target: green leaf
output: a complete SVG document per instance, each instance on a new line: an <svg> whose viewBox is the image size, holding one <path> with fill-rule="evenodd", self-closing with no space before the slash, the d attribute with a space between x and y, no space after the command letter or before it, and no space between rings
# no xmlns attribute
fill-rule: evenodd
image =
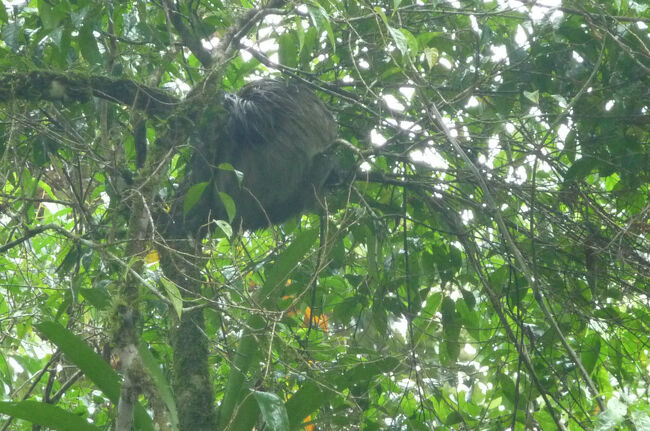
<svg viewBox="0 0 650 431"><path fill-rule="evenodd" d="M227 238L232 238L233 232L232 226L228 222L221 220L216 220L215 222L220 229L223 231Z"/></svg>
<svg viewBox="0 0 650 431"><path fill-rule="evenodd" d="M321 7L308 6L308 11L314 25L320 32L324 30L327 32L328 36L332 49L332 53L335 53L336 49L335 33L334 32L331 25L331 21L329 15L326 10Z"/></svg>
<svg viewBox="0 0 650 431"><path fill-rule="evenodd" d="M139 352L144 366L151 377L156 387L158 394L166 406L173 429L178 430L179 426L178 415L174 395L170 385L168 381L162 373L160 364L153 356L146 345L142 341L139 346Z"/></svg>
<svg viewBox="0 0 650 431"><path fill-rule="evenodd" d="M387 25L388 30L391 36L397 47L404 56L408 56L408 44L406 36L398 29L393 28L389 25Z"/></svg>
<svg viewBox="0 0 650 431"><path fill-rule="evenodd" d="M238 184L241 185L243 180L243 172L237 170L229 163L223 163L219 164L218 169L221 170L234 173L238 181Z"/></svg>
<svg viewBox="0 0 650 431"><path fill-rule="evenodd" d="M7 23L9 17L5 7L1 7L0 10L0 22Z"/></svg>
<svg viewBox="0 0 650 431"><path fill-rule="evenodd" d="M409 52L411 57L415 57L419 52L419 45L417 40L411 32L405 28L400 28L399 31L406 39Z"/></svg>
<svg viewBox="0 0 650 431"><path fill-rule="evenodd" d="M265 272L267 278L261 290L259 299L264 303L268 303L274 300L278 295L271 295L277 289L282 287L284 282L293 270L297 267L304 257L306 253L310 251L315 242L318 237L319 232L315 229L311 229L302 232L294 239L289 247L281 253L269 270Z"/></svg>
<svg viewBox="0 0 650 431"><path fill-rule="evenodd" d="M236 430L254 430L255 424L257 423L260 416L260 409L255 396L246 396L237 406L234 419L228 422L228 426L227 429ZM246 395L250 392L245 391Z"/></svg>
<svg viewBox="0 0 650 431"><path fill-rule="evenodd" d="M465 289L461 289L461 292L463 296L463 298L467 306L467 307L470 311L473 310L476 304L476 299L474 295L471 291Z"/></svg>
<svg viewBox="0 0 650 431"><path fill-rule="evenodd" d="M120 379L116 372L96 353L81 339L56 322L49 321L45 321L35 325L42 335L57 346L65 353L67 358L81 369L86 375L90 379L94 382L111 401L116 402L119 400L120 392Z"/></svg>
<svg viewBox="0 0 650 431"><path fill-rule="evenodd" d="M442 302L440 311L442 316L441 322L442 321L444 340L444 351L441 350L442 358L443 362L452 362L456 361L460 353L460 344L459 339L462 322L456 310L455 302L450 297L445 297Z"/></svg>
<svg viewBox="0 0 650 431"><path fill-rule="evenodd" d="M187 193L185 195L183 203L183 214L187 215L191 209L192 210L199 201L209 183L210 182L201 182L191 186Z"/></svg>
<svg viewBox="0 0 650 431"><path fill-rule="evenodd" d="M463 418L461 414L457 411L453 411L446 417L445 421L445 425L452 426L463 422Z"/></svg>
<svg viewBox="0 0 650 431"><path fill-rule="evenodd" d="M399 359L392 357L384 357L375 361L360 364L353 367L343 375L345 376L336 382L343 387L348 387L353 384L364 381L370 380L381 374L393 371L399 366Z"/></svg>
<svg viewBox="0 0 650 431"><path fill-rule="evenodd" d="M167 298L171 301L173 307L179 319L182 314L183 304L183 300L179 290L176 284L165 278L161 278L160 281L164 288L165 289Z"/></svg>
<svg viewBox="0 0 650 431"><path fill-rule="evenodd" d="M315 28L310 26L307 30L304 36L304 40L301 45L300 54L300 61L302 65L307 65L311 61L312 57L312 53L314 49L317 45L318 39L318 33Z"/></svg>
<svg viewBox="0 0 650 431"><path fill-rule="evenodd" d="M398 359L391 357L385 357L374 361L360 364L345 372L336 369L323 375L320 381L334 383L328 386L316 383L312 380L305 381L300 388L286 403L286 409L290 422L292 430L299 428L305 418L315 411L322 405L326 403L340 391L347 389L357 384L370 381L379 375L392 372L399 367Z"/></svg>
<svg viewBox="0 0 650 431"><path fill-rule="evenodd" d="M278 52L278 56L280 64L288 67L295 68L297 65L297 56L296 39L292 33L283 33L278 39L278 43L279 47Z"/></svg>
<svg viewBox="0 0 650 431"><path fill-rule="evenodd" d="M286 402L286 409L291 425L290 429L296 429L299 425L303 423L304 419L319 408L323 404L327 402L331 397L335 395L335 392L327 390L313 381L310 380L303 383L299 390Z"/></svg>
<svg viewBox="0 0 650 431"><path fill-rule="evenodd" d="M97 44L97 40L90 25L85 25L80 29L77 39L81 53L85 60L92 65L99 65L102 61L102 57Z"/></svg>
<svg viewBox="0 0 650 431"><path fill-rule="evenodd" d="M43 28L47 30L51 30L57 27L61 21L63 17L60 13L58 13L56 8L52 7L52 3L45 0L37 0L37 7L39 12L39 16L43 25Z"/></svg>
<svg viewBox="0 0 650 431"><path fill-rule="evenodd" d="M268 428L273 431L283 431L289 429L289 420L285 406L281 399L275 394L266 392L254 391L253 394L255 396L264 420Z"/></svg>
<svg viewBox="0 0 650 431"><path fill-rule="evenodd" d="M21 176L22 192L23 196L29 197L33 197L36 192L38 181L33 177L28 169L24 169Z"/></svg>
<svg viewBox="0 0 650 431"><path fill-rule="evenodd" d="M298 49L300 52L303 48L305 40L305 31L302 24L302 18L296 15L295 20L295 30L296 36L298 43Z"/></svg>
<svg viewBox="0 0 650 431"><path fill-rule="evenodd" d="M511 378L501 373L497 377L497 382L501 390L501 392L504 396L510 403L514 404L515 399L515 395L517 391L515 384Z"/></svg>
<svg viewBox="0 0 650 431"><path fill-rule="evenodd" d="M236 206L234 201L231 196L226 193L222 192L218 192L218 195L225 209L228 216L229 223L232 223L235 217L236 213Z"/></svg>
<svg viewBox="0 0 650 431"><path fill-rule="evenodd" d="M92 288L80 288L79 292L91 305L100 310L106 309L110 306L111 302L110 296L105 288L101 287L94 287Z"/></svg>
<svg viewBox="0 0 650 431"><path fill-rule="evenodd" d="M29 400L17 402L0 402L0 413L25 420L31 423L43 426L51 429L63 431L99 431L101 429L89 423L84 419L76 414L68 412L50 404Z"/></svg>
<svg viewBox="0 0 650 431"><path fill-rule="evenodd" d="M567 135L565 139L564 146L564 152L567 156L570 162L574 162L576 155L576 144L577 146L576 132L572 129Z"/></svg>
<svg viewBox="0 0 650 431"><path fill-rule="evenodd" d="M523 93L526 98L527 99L535 104L539 104L539 91L537 90L532 92L524 91L523 92Z"/></svg>
<svg viewBox="0 0 650 431"><path fill-rule="evenodd" d="M582 181L586 177L597 167L598 163L594 158L590 157L583 157L571 165L567 171L564 178L565 183L577 182Z"/></svg>
<svg viewBox="0 0 650 431"><path fill-rule="evenodd" d="M584 367L590 375L591 375L599 358L601 346L601 339L599 334L591 332L585 339L581 348L581 361Z"/></svg>
<svg viewBox="0 0 650 431"><path fill-rule="evenodd" d="M67 359L76 365L113 403L117 404L120 396L120 379L116 372L96 353L81 339L56 322L50 321L45 321L35 325L42 335L57 346L65 354ZM137 404L135 414L135 420L136 426L143 430L150 431L154 430L152 421L142 406Z"/></svg>
<svg viewBox="0 0 650 431"><path fill-rule="evenodd" d="M439 56L439 52L436 48L430 47L428 47L424 49L425 60L426 59L429 69L432 69L438 62Z"/></svg>
<svg viewBox="0 0 650 431"><path fill-rule="evenodd" d="M231 364L228 379L219 411L219 429L225 429L226 425L230 423L232 415L236 421L243 420L235 408L241 405L243 399L246 398L244 402L245 411L250 412L255 404L247 401L252 398L245 396L249 393L243 390L249 386L245 382L245 377L254 359L258 357L260 344L256 338L255 333L259 333L266 326L266 322L260 315L252 314L247 318L244 331L239 341L239 345L234 358Z"/></svg>
<svg viewBox="0 0 650 431"><path fill-rule="evenodd" d="M388 19L381 7L377 6L376 5L373 9L381 18L385 25L386 24L388 27Z"/></svg>
<svg viewBox="0 0 650 431"><path fill-rule="evenodd" d="M13 53L19 50L23 37L22 31L22 27L15 21L6 24L0 27L0 34L1 38L6 44Z"/></svg>

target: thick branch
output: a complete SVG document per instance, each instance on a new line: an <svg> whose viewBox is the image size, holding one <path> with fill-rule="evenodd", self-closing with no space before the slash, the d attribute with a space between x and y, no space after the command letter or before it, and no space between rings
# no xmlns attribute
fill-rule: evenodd
<svg viewBox="0 0 650 431"><path fill-rule="evenodd" d="M40 70L26 73L10 73L0 74L0 100L6 101L16 99L35 101L46 100L50 101L87 102L93 96L142 111L148 115L166 116L172 112L179 102L178 98L163 90L149 87L128 79L117 79L101 76L89 76L77 73L44 71Z"/></svg>
<svg viewBox="0 0 650 431"><path fill-rule="evenodd" d="M212 64L213 59L208 49L204 48L202 41L185 24L177 2L169 0L164 2L165 11L168 13L168 18L174 27L178 32L181 38L183 45L187 46L194 55L201 63L206 68Z"/></svg>

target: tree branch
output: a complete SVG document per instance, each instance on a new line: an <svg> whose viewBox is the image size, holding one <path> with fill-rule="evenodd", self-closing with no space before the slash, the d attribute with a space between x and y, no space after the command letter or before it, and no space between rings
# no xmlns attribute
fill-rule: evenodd
<svg viewBox="0 0 650 431"><path fill-rule="evenodd" d="M32 101L42 101L87 102L94 96L142 111L147 115L166 116L173 112L180 101L177 97L163 90L146 86L128 79L117 79L101 76L89 76L71 72L57 72L38 70L24 74L20 73L10 73L0 74L0 100L6 101L16 99Z"/></svg>

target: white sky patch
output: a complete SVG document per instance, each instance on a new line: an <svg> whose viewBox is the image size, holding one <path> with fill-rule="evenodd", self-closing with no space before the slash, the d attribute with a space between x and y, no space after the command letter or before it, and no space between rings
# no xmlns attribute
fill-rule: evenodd
<svg viewBox="0 0 650 431"><path fill-rule="evenodd" d="M526 158L527 163L532 167L533 167L536 159L537 159L537 171L548 172L546 173L551 172L552 168L551 167L547 162L540 158L534 155L528 155ZM544 156L548 152L543 152Z"/></svg>
<svg viewBox="0 0 650 431"><path fill-rule="evenodd" d="M558 9L556 9L552 11L552 13L545 19L549 22L555 25L556 24L560 23L560 22L564 17L564 13Z"/></svg>
<svg viewBox="0 0 650 431"><path fill-rule="evenodd" d="M467 342L464 346L463 350L468 354L474 356L472 355L476 355L477 351L471 344L467 344Z"/></svg>
<svg viewBox="0 0 650 431"><path fill-rule="evenodd" d="M31 349L35 357L40 360L41 359L45 358L45 357L54 353L53 351L47 344L43 343L44 344L34 344Z"/></svg>
<svg viewBox="0 0 650 431"><path fill-rule="evenodd" d="M546 14L547 10L543 8L537 6L533 6L530 11L530 16L533 21L539 21L543 20Z"/></svg>
<svg viewBox="0 0 650 431"><path fill-rule="evenodd" d="M213 37L207 40L203 39L201 42L202 46L206 49L211 50L219 44L220 40L220 38L216 36L213 36Z"/></svg>
<svg viewBox="0 0 650 431"><path fill-rule="evenodd" d="M503 9L521 10L524 6L522 2L517 0L498 0L498 5Z"/></svg>
<svg viewBox="0 0 650 431"><path fill-rule="evenodd" d="M258 43L259 50L265 53L276 51L278 50L279 46L276 40L274 39L266 39Z"/></svg>
<svg viewBox="0 0 650 431"><path fill-rule="evenodd" d="M473 30L479 35L481 35L481 31L478 25L478 23L475 16L474 15L470 15L469 17L472 30Z"/></svg>
<svg viewBox="0 0 650 431"><path fill-rule="evenodd" d="M370 66L368 62L364 59L359 59L357 63L359 68L364 69L369 69Z"/></svg>
<svg viewBox="0 0 650 431"><path fill-rule="evenodd" d="M452 120L444 116L443 115L442 120L445 124L449 130L451 135L454 137L458 137L458 133L456 129L456 126Z"/></svg>
<svg viewBox="0 0 650 431"><path fill-rule="evenodd" d="M399 90L401 94L405 97L410 101L411 101L415 92L415 88L411 87L401 87Z"/></svg>
<svg viewBox="0 0 650 431"><path fill-rule="evenodd" d="M390 109L395 110L401 112L403 112L405 109L404 105L394 96L390 94L386 94L382 96L382 97L384 101Z"/></svg>
<svg viewBox="0 0 650 431"><path fill-rule="evenodd" d="M399 122L399 125L401 129L415 133L421 132L422 130L421 126L411 121L408 121L404 120Z"/></svg>
<svg viewBox="0 0 650 431"><path fill-rule="evenodd" d="M523 13L528 13L530 17L533 21L550 20L553 22L563 15L561 11L556 9L561 5L561 0L536 0L530 10L528 8L523 2L516 0L499 0L498 3L501 9L509 9Z"/></svg>
<svg viewBox="0 0 650 431"><path fill-rule="evenodd" d="M243 48L240 52L240 55L243 61L246 62L250 61L253 58L251 53L244 49Z"/></svg>
<svg viewBox="0 0 650 431"><path fill-rule="evenodd" d="M522 26L518 24L517 29L515 36L515 41L518 45L522 47L527 48L529 47L528 38L526 32Z"/></svg>
<svg viewBox="0 0 650 431"><path fill-rule="evenodd" d="M570 126L565 124L561 124L558 128L557 134L559 138L563 141L565 140L568 134L571 130Z"/></svg>
<svg viewBox="0 0 650 431"><path fill-rule="evenodd" d="M453 65L452 64L449 60L444 57L440 57L438 60L438 64L448 69L452 69Z"/></svg>
<svg viewBox="0 0 650 431"><path fill-rule="evenodd" d="M520 166L515 169L513 167L509 167L507 176L505 180L508 183L512 183L520 185L526 182L527 176L526 170L524 166Z"/></svg>
<svg viewBox="0 0 650 431"><path fill-rule="evenodd" d="M640 22L636 22L637 28L641 30L645 30L648 29L648 25L646 23L639 21Z"/></svg>
<svg viewBox="0 0 650 431"><path fill-rule="evenodd" d="M383 120L390 125L394 126L398 126L398 121L391 117L388 117Z"/></svg>
<svg viewBox="0 0 650 431"><path fill-rule="evenodd" d="M375 129L372 129L370 133L370 139L373 146L379 147L383 146L386 142L386 138L382 135Z"/></svg>
<svg viewBox="0 0 650 431"><path fill-rule="evenodd" d="M24 372L24 368L12 357L9 357L7 360L8 366L12 369L15 374L20 374Z"/></svg>
<svg viewBox="0 0 650 431"><path fill-rule="evenodd" d="M606 111L610 111L614 106L615 105L615 101L613 100L608 100L605 105L605 109Z"/></svg>
<svg viewBox="0 0 650 431"><path fill-rule="evenodd" d="M465 106L467 108L472 108L477 107L479 106L479 102L477 98L475 96L471 96Z"/></svg>
<svg viewBox="0 0 650 431"><path fill-rule="evenodd" d="M309 11L306 5L302 4L298 6L297 5L296 10L302 14L306 15L310 12Z"/></svg>
<svg viewBox="0 0 650 431"><path fill-rule="evenodd" d="M273 30L274 29L268 26L266 26L260 28L256 36L257 40L263 40L268 38L272 34Z"/></svg>
<svg viewBox="0 0 650 431"><path fill-rule="evenodd" d="M472 211L468 209L466 209L461 211L460 215L462 222L466 225L470 223L474 218L474 215Z"/></svg>
<svg viewBox="0 0 650 431"><path fill-rule="evenodd" d="M21 7L26 4L29 3L29 0L7 0L3 1L3 3L7 12L11 12L14 7Z"/></svg>
<svg viewBox="0 0 650 431"><path fill-rule="evenodd" d="M360 164L360 168L362 172L369 172L372 168L371 164L369 162L365 161Z"/></svg>
<svg viewBox="0 0 650 431"><path fill-rule="evenodd" d="M560 95L551 95L552 98L557 101L558 105L562 108L566 108L568 105L567 99Z"/></svg>
<svg viewBox="0 0 650 431"><path fill-rule="evenodd" d="M487 155L480 154L478 158L478 162L490 169L494 168L494 162L497 155L501 150L499 138L496 134L488 139L488 151Z"/></svg>
<svg viewBox="0 0 650 431"><path fill-rule="evenodd" d="M556 146L561 152L564 148L564 145L566 138L568 134L571 130L569 126L565 124L561 124L558 128L557 132L557 136L558 138L556 142Z"/></svg>
<svg viewBox="0 0 650 431"><path fill-rule="evenodd" d="M399 319L392 321L390 326L393 331L400 334L403 338L406 338L408 323L407 319L403 316L402 315Z"/></svg>
<svg viewBox="0 0 650 431"><path fill-rule="evenodd" d="M507 53L507 49L505 45L499 45L497 46L493 46L491 47L492 55L492 60L496 62L500 62L503 61L507 64L508 64L508 60L509 58Z"/></svg>
<svg viewBox="0 0 650 431"><path fill-rule="evenodd" d="M583 57L575 51L572 51L572 58L579 63L583 63L584 61Z"/></svg>
<svg viewBox="0 0 650 431"><path fill-rule="evenodd" d="M410 152L410 159L417 163L417 162L425 164L430 167L436 169L447 169L448 165L447 161L434 149L430 147L428 147L423 150L417 150Z"/></svg>
<svg viewBox="0 0 650 431"><path fill-rule="evenodd" d="M535 118L540 124L546 128L550 127L549 126L547 122L543 120L543 113L537 106L533 107L529 110L529 115Z"/></svg>
<svg viewBox="0 0 650 431"><path fill-rule="evenodd" d="M163 88L176 93L179 94L183 94L183 95L188 93L190 89L190 87L187 83L182 81L178 79L173 80L175 81L168 82L164 84L163 83Z"/></svg>

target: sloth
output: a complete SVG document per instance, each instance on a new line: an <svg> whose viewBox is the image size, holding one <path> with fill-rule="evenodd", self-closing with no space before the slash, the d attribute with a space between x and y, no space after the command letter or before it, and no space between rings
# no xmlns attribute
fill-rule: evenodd
<svg viewBox="0 0 650 431"><path fill-rule="evenodd" d="M191 184L207 183L201 199L183 218L185 231L200 229L214 219L229 220L222 193L227 194L235 204L236 213L231 225L244 230L254 230L281 223L315 206L319 197L333 178L336 164L332 152L337 130L336 124L330 112L311 89L302 84L274 79L264 79L246 84L237 94L225 94L224 107L230 116L224 129L206 134L212 137L212 142L204 136L201 146L196 149L189 165Z"/></svg>

